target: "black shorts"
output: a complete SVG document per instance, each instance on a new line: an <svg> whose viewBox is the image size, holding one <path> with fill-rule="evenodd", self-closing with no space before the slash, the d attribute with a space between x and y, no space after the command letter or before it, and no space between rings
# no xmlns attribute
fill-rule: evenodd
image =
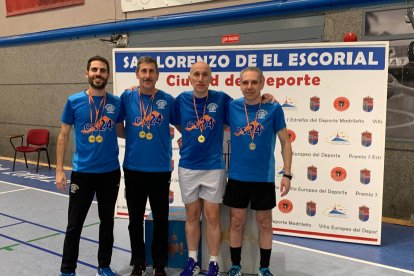
<svg viewBox="0 0 414 276"><path fill-rule="evenodd" d="M250 202L250 208L254 210L269 210L273 209L276 205L275 182L245 182L232 179L228 179L224 196L223 200L223 204L230 207L237 208L247 208Z"/></svg>

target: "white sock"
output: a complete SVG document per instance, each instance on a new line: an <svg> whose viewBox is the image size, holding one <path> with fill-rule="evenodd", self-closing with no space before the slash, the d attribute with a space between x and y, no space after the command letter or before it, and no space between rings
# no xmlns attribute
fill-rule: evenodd
<svg viewBox="0 0 414 276"><path fill-rule="evenodd" d="M196 263L198 260L197 255L198 257L198 250L194 251L189 251L189 258L193 258Z"/></svg>
<svg viewBox="0 0 414 276"><path fill-rule="evenodd" d="M210 254L210 260L208 261L213 262L218 262L218 256L211 256Z"/></svg>

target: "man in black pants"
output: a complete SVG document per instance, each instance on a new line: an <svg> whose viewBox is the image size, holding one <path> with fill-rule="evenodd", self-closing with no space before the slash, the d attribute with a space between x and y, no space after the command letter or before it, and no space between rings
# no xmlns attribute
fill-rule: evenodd
<svg viewBox="0 0 414 276"><path fill-rule="evenodd" d="M140 86L128 89L121 95L121 112L125 121L125 127L123 123L118 125L118 131L121 137L126 137L125 157L123 165L125 180L125 190L129 216L129 230L132 254L130 264L134 267L131 276L141 276L146 274L145 245L143 237L143 222L147 200L149 200L153 216L154 227L153 232L152 252L154 275L163 276L168 262L168 224L169 202L169 191L172 167L172 148L170 130L170 124L175 124L175 109L173 97L165 92L157 89L155 85L159 75L157 63L154 59L148 56L139 57L136 74Z"/></svg>
<svg viewBox="0 0 414 276"><path fill-rule="evenodd" d="M84 222L95 194L98 202L98 211L100 220L99 233L98 266L96 275L111 276L115 275L110 266L113 242L114 212L119 188L120 176L120 168L118 158L118 148L116 130L115 126L119 122L120 106L120 98L106 92L105 88L109 75L109 63L104 57L96 56L89 59L85 76L90 84L88 89L74 94L69 97L64 108L60 133L58 137L57 146L56 186L64 193L67 185L66 176L63 169L64 157L71 126L74 125L75 139L75 152L73 156L73 167L69 195L68 223L65 237L61 269L61 276L75 275L76 264L78 258L80 237Z"/></svg>

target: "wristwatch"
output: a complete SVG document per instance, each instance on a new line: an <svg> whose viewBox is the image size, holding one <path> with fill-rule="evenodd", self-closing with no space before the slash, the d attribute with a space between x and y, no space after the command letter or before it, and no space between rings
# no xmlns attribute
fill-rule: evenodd
<svg viewBox="0 0 414 276"><path fill-rule="evenodd" d="M292 179L292 175L287 174L283 174L283 177L285 177L289 179L290 181Z"/></svg>

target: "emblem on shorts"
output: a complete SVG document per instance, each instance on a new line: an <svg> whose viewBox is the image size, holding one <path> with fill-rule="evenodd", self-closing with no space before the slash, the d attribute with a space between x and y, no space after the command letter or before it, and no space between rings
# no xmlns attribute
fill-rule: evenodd
<svg viewBox="0 0 414 276"><path fill-rule="evenodd" d="M79 186L76 184L72 183L70 186L70 192L72 193L76 193L77 190L79 190Z"/></svg>

